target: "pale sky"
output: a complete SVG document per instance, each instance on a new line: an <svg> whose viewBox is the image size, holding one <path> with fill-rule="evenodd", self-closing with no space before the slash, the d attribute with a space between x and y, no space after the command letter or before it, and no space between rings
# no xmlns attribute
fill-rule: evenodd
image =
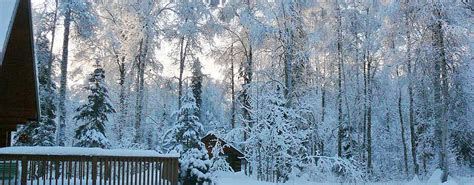
<svg viewBox="0 0 474 185"><path fill-rule="evenodd" d="M5 44L5 40L7 33L7 31L10 26L10 22L12 19L13 10L15 5L16 0L0 0L0 53L3 53L4 48ZM4 56L0 56L0 61L1 59ZM0 63L1 65L1 60Z"/></svg>
<svg viewBox="0 0 474 185"><path fill-rule="evenodd" d="M158 60L163 66L163 71L162 75L169 77L177 77L179 74L179 69L177 65L173 65L173 60L169 56L169 52L170 54L172 48L172 44L162 40L161 47L156 56L158 56ZM202 64L203 68L203 73L207 75L212 78L219 80L223 80L223 76L221 72L222 67L215 64L213 59L202 55L198 55ZM54 46L54 53L61 54L62 45L63 39L62 35L63 35L62 21L60 19L56 33L56 40ZM32 1L33 8L38 6L42 1ZM74 52L74 40L70 44L70 52ZM73 54L75 53L69 53L69 59L74 62ZM75 66L73 65L67 69L71 71L80 66ZM71 80L73 82L68 84L74 84L76 80L79 84L81 79ZM83 65L79 61L74 63L79 65ZM189 71L185 72L185 76L191 75L187 72ZM209 48L203 48L203 50L209 50ZM13 1L11 0L0 0L1 1ZM204 46L208 46L208 44L203 44ZM188 71L190 69L186 66Z"/></svg>
<svg viewBox="0 0 474 185"><path fill-rule="evenodd" d="M171 77L174 76L178 77L179 73L179 69L177 65L172 65L173 61L169 56L170 50L171 52L172 47L171 43L163 42L157 56L159 56L158 60L162 63L164 67L163 71L163 75ZM222 66L215 64L215 63L214 59L203 55L198 55L198 56L203 67L203 73L215 79L222 80L223 80L223 76L221 70L222 70ZM209 48L204 48L204 50L209 50ZM207 43L202 45L207 46Z"/></svg>

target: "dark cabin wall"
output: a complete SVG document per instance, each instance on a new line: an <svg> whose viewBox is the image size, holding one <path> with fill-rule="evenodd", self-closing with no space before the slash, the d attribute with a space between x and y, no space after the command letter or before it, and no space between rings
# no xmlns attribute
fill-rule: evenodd
<svg viewBox="0 0 474 185"><path fill-rule="evenodd" d="M36 68L35 64L33 36L31 17L31 6L29 0L20 0L10 32L9 40L7 42L4 55L3 60L0 66L0 146L9 146L10 140L10 132L15 129L17 124L24 124L29 121L37 121L39 116L37 89L37 85Z"/></svg>
<svg viewBox="0 0 474 185"><path fill-rule="evenodd" d="M230 167L236 172L241 171L242 160L244 160L239 157L243 157L243 154L242 154L235 149L231 147L224 147L223 152L224 150L224 155L227 155L227 163L228 161ZM221 139L219 139L213 135L208 135L201 140L205 145L206 149L208 152L209 157L212 158L212 150L218 140L220 141L223 146L227 143Z"/></svg>
<svg viewBox="0 0 474 185"><path fill-rule="evenodd" d="M3 125L20 124L30 120L38 120L38 109L36 81L36 72L34 55L32 34L30 1L26 0L20 0L12 28L7 46L5 50L5 54L2 65L0 67L0 124Z"/></svg>

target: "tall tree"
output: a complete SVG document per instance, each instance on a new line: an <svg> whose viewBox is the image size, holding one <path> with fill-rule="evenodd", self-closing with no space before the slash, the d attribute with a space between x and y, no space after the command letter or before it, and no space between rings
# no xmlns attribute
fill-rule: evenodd
<svg viewBox="0 0 474 185"><path fill-rule="evenodd" d="M67 80L68 64L69 40L71 20L71 11L72 13L71 6L69 0L63 2L64 9L63 7L62 12L64 16L64 21L63 23L64 27L63 36L62 53L62 57L60 65L61 77L60 76L59 99L59 106L58 104L59 112L59 126L57 138L57 145L61 146L65 146L65 142L66 122L67 113L66 106L66 100Z"/></svg>
<svg viewBox="0 0 474 185"><path fill-rule="evenodd" d="M63 36L62 53L62 57L60 65L60 73L59 102L58 106L59 116L59 126L57 134L57 145L64 146L66 141L66 136L67 106L67 93L68 69L69 43L71 36L71 26L74 22L75 29L77 33L78 38L86 40L94 35L96 24L97 22L95 9L92 8L92 2L82 0L76 1L66 0L61 2L60 7L61 7L60 11L64 18L63 26L64 26Z"/></svg>
<svg viewBox="0 0 474 185"><path fill-rule="evenodd" d="M398 108L398 112L400 125L401 131L401 136L403 149L404 165L405 172L408 176L408 162L407 149L405 135L405 130L403 113L402 102L402 93L401 86L399 83L398 96L398 102L397 100ZM397 75L398 77L400 76L400 72L397 68Z"/></svg>
<svg viewBox="0 0 474 185"><path fill-rule="evenodd" d="M342 34L342 16L340 6L338 1L337 0L335 1L336 15L336 27L337 39L336 43L337 51L337 86L337 99L338 119L338 123L337 146L337 155L342 158L342 153L343 137L344 133L343 132L343 119L342 96L342 79L343 67Z"/></svg>
<svg viewBox="0 0 474 185"><path fill-rule="evenodd" d="M255 171L255 175L261 180L273 182L286 182L289 178L291 173L300 167L299 164L302 160L306 149L302 142L305 140L305 132L301 131L297 129L297 123L304 121L300 115L292 108L288 108L283 87L278 84L273 87L262 87L263 92L260 100L259 98L259 109L257 109L255 115L256 119L255 124L252 128L248 142L251 147L247 147L245 151L248 159L251 163Z"/></svg>
<svg viewBox="0 0 474 185"><path fill-rule="evenodd" d="M413 8L412 3L411 5L408 0L403 2L405 3L402 5L404 13L404 20L406 28L406 45L407 49L406 54L406 63L408 79L409 116L410 139L411 147L411 154L413 162L414 174L419 174L419 168L417 160L416 143L415 123L414 100L413 83L414 79L412 63L412 40L411 33L412 25L411 20L413 19L412 14Z"/></svg>
<svg viewBox="0 0 474 185"><path fill-rule="evenodd" d="M202 86L204 74L202 72L202 66L200 61L198 57L197 59L195 59L193 63L192 70L191 84L190 86L192 90L194 98L195 98L197 109L195 112L195 116L201 118L202 104Z"/></svg>
<svg viewBox="0 0 474 185"><path fill-rule="evenodd" d="M131 14L135 21L133 24L135 30L133 32L127 39L133 40L132 43L136 44L134 48L130 48L133 54L131 60L133 60L133 71L135 83L134 89L136 93L135 99L134 122L135 134L134 143L139 143L143 142L144 136L144 123L147 103L145 101L147 88L146 87L147 82L146 78L149 73L148 71L156 70L160 68L160 64L157 60L154 48L159 46L159 43L155 41L160 36L161 30L159 26L158 19L153 19L149 17L160 17L165 10L168 9L169 2L164 4L160 1L147 0L147 1L132 2L129 4L130 8ZM123 71L123 62L120 62L120 67Z"/></svg>
<svg viewBox="0 0 474 185"><path fill-rule="evenodd" d="M15 137L16 145L43 146L55 146L55 138L56 124L55 120L56 116L56 107L57 93L55 84L52 77L52 66L51 64L54 59L54 56L50 49L51 47L48 35L54 33L54 20L53 16L54 12L49 12L47 8L48 3L45 3L42 12L35 12L36 17L38 17L35 33L35 53L37 61L38 71L39 92L40 112L41 113L39 122L33 122L26 125L18 131ZM19 137L23 135L29 136L27 141L19 141Z"/></svg>
<svg viewBox="0 0 474 185"><path fill-rule="evenodd" d="M264 26L257 19L256 13L258 10L257 6L258 2L254 2L243 0L234 0L227 3L221 14L221 20L223 20L223 27L226 33L227 33L235 40L237 44L233 45L233 49L238 50L236 53L241 53L241 59L239 66L239 77L242 81L240 93L238 92L237 100L241 110L242 114L240 118L243 128L243 141L247 140L250 131L253 124L252 113L252 101L251 88L253 84L255 66L254 55L255 50L258 48L264 39L266 31ZM230 24L234 21L238 21L238 25Z"/></svg>
<svg viewBox="0 0 474 185"><path fill-rule="evenodd" d="M449 99L448 88L448 76L447 67L448 69L446 58L445 34L443 30L442 4L439 2L434 2L433 14L436 18L433 27L433 38L435 53L437 54L435 63L434 68L434 77L433 81L434 91L434 107L436 127L435 132L437 144L438 166L440 168L443 170L443 174L441 180L443 182L447 181L449 171L448 164L447 154L448 152L447 148L448 136L448 114L447 116L448 107L447 107Z"/></svg>
<svg viewBox="0 0 474 185"><path fill-rule="evenodd" d="M302 1L295 1L279 0L281 1L276 1L277 11L282 20L278 24L279 31L278 32L280 41L282 44L284 69L285 81L285 95L288 99L288 106L295 106L291 105L294 100L303 93L301 87L304 86L305 80L305 70L308 70L308 55L306 47L306 41L307 39L305 30L303 28L303 17L302 12L304 11L306 4Z"/></svg>
<svg viewBox="0 0 474 185"><path fill-rule="evenodd" d="M90 74L88 81L88 86L84 88L90 93L87 98L87 102L80 106L75 110L80 113L74 117L75 120L83 122L76 130L75 138L77 141L76 146L85 147L91 147L110 148L110 143L105 134L105 125L108 119L110 113L116 113L110 101L107 88L106 89L104 78L105 80L105 72L98 62L95 66L94 72Z"/></svg>
<svg viewBox="0 0 474 185"><path fill-rule="evenodd" d="M32 138L34 142L33 145L46 146L54 146L55 144L56 120L56 105L57 95L56 86L53 82L50 62L54 56L50 54L52 54L49 50L49 41L46 34L39 34L36 40L37 46L36 54L38 62L39 68L39 75L38 79L39 85L39 90L41 117L35 132Z"/></svg>
<svg viewBox="0 0 474 185"><path fill-rule="evenodd" d="M176 152L180 154L180 181L184 184L202 184L211 180L209 174L211 163L206 149L204 143L201 142L200 137L204 134L203 125L199 122L199 118L195 114L197 107L192 92L187 91L182 98L182 104L177 113L177 119L173 127L165 133L164 148L169 152Z"/></svg>
<svg viewBox="0 0 474 185"><path fill-rule="evenodd" d="M167 36L170 40L176 39L177 43L175 49L178 54L177 62L179 66L178 89L178 105L180 108L182 104L181 99L183 95L184 73L187 63L194 60L194 56L202 50L201 41L210 39L214 33L213 27L214 25L213 17L209 8L203 0L191 0L189 1L175 1L171 7L175 13L175 19L168 26L169 28Z"/></svg>

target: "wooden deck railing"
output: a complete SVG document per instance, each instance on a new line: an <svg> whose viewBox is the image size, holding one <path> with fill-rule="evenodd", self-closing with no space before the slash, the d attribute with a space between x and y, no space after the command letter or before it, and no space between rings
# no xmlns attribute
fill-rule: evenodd
<svg viewBox="0 0 474 185"><path fill-rule="evenodd" d="M29 155L7 154L0 154L0 185L78 185L166 185L176 185L178 180L178 157L132 157L110 156L91 156L69 155Z"/></svg>

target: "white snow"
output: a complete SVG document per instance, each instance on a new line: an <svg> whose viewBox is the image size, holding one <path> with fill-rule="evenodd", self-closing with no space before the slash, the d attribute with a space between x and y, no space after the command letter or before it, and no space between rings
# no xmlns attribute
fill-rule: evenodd
<svg viewBox="0 0 474 185"><path fill-rule="evenodd" d="M442 173L443 173L440 169L436 169L428 180L427 182L435 184L433 183L437 183L441 181Z"/></svg>
<svg viewBox="0 0 474 185"><path fill-rule="evenodd" d="M30 155L69 155L92 156L115 156L138 157L163 157L178 158L180 154L161 154L153 150L139 150L117 149L110 149L92 148L70 147L6 147L4 148L0 148L0 154L7 154Z"/></svg>
<svg viewBox="0 0 474 185"><path fill-rule="evenodd" d="M474 184L474 177L466 178L460 178L462 177L457 178L449 177L447 182L441 184L440 180L432 181L432 179L436 179L438 174L436 172L429 178L430 180L425 181L419 180L417 176L413 180L406 182L400 181L382 182L370 183L372 182L362 183L368 185L470 185ZM239 185L243 184L250 185L273 185L277 184L277 183L258 181L257 179L247 176L241 172L234 173L230 172L216 172L216 185ZM278 183L278 184L283 185L342 185L347 184L345 183L341 183L319 182L312 182L301 180L291 180L285 183ZM354 183L347 183L349 185Z"/></svg>

